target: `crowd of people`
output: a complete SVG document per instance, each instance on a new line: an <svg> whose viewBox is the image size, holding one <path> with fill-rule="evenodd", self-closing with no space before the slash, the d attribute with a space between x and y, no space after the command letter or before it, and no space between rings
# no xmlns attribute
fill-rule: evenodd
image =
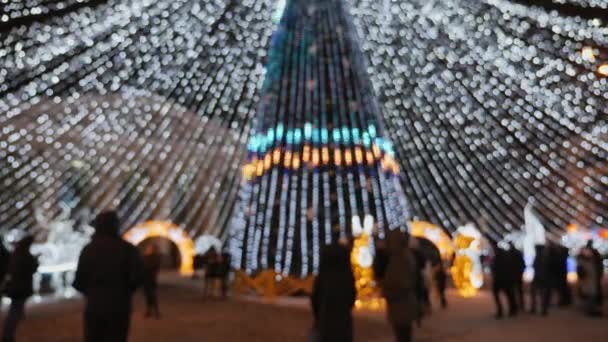
<svg viewBox="0 0 608 342"><path fill-rule="evenodd" d="M73 285L85 298L84 318L84 341L127 341L132 307L132 298L138 287L143 287L146 306L146 317L160 317L157 289L157 279L162 264L157 245L149 245L142 255L137 248L119 237L120 222L115 212L107 211L98 215L92 223L95 233L91 241L81 252ZM422 317L430 311L432 292L436 292L439 305L445 309L447 305L445 294L447 276L443 263L434 261L413 238L399 230L388 232L386 240L376 240L376 256L372 265L376 284L385 300L387 317L397 341L412 341L413 323L420 324ZM526 266L523 254L512 244L506 250L493 243L494 252L491 260L492 290L496 305L496 319L505 315L501 296L506 297L508 316L514 316L523 311L547 315L552 295L557 294L561 307L573 304L573 295L567 279L568 249L553 243L544 246L536 246L536 257L533 264L534 276L529 287L529 304L526 305L523 277ZM353 325L352 312L357 294L350 257L352 244L337 233L330 244L324 247L321 253L319 273L315 279L311 299L314 322L311 336L313 341L353 341ZM11 255L0 242L0 289L11 301L2 332L2 342L14 342L18 324L25 316L25 303L33 293L32 280L38 266L37 258L29 251L34 241L34 236L27 236L18 242ZM578 292L585 313L591 316L601 316L603 265L601 254L589 242L579 253L577 258ZM215 295L219 286L222 297L226 297L229 283L230 254L225 251L220 253L212 246L206 253L195 257L195 269L204 271L204 296Z"/></svg>
<svg viewBox="0 0 608 342"><path fill-rule="evenodd" d="M511 243L508 249L499 248L496 244L493 244L494 254L491 264L492 284L492 290L496 306L496 319L503 318L504 312L501 297L506 297L509 316L516 316L518 312L525 311L534 314L539 313L543 316L548 315L548 311L554 295L558 298L558 306L570 306L573 302L573 294L568 282L568 270L567 265L568 249L553 242L546 245L536 245L535 250L535 258L533 264L533 276L529 289L529 304L526 305L523 277L526 266L523 254ZM578 294L583 304L584 312L591 316L601 316L603 267L602 257L589 240L587 245L581 249L577 258Z"/></svg>
<svg viewBox="0 0 608 342"><path fill-rule="evenodd" d="M378 240L376 246L376 255L373 265L375 279L386 301L387 317L397 341L412 341L413 323L420 323L423 316L430 311L430 294L435 288L441 308L448 306L445 294L447 275L441 262L433 265L416 244L411 243L409 236L397 229L388 233L386 241ZM352 311L356 298L356 292L350 259L351 247L349 241L341 240L337 232L331 244L326 246L321 253L319 273L314 282L311 301L314 323L312 331L312 339L316 341L352 341Z"/></svg>
<svg viewBox="0 0 608 342"><path fill-rule="evenodd" d="M212 246L203 254L197 254L194 258L194 270L193 279L197 279L200 273L204 273L204 297L217 295L218 282L222 298L226 298L229 285L229 278L231 267L231 255L226 249L220 253Z"/></svg>
<svg viewBox="0 0 608 342"><path fill-rule="evenodd" d="M155 246L150 245L142 256L136 247L125 241L119 235L120 222L117 215L113 210L100 213L91 224L96 229L91 241L83 250L80 255L73 285L85 298L86 303L83 315L84 325L84 340L88 342L103 341L127 341L132 307L132 297L137 289L143 285L147 307L146 316L160 317L157 296L157 279L160 268L160 256ZM30 249L34 241L34 236L29 235L19 240L11 256L4 248L0 248L0 289L11 301L4 323L1 342L15 342L18 323L25 317L25 303L33 294L33 277L38 267L37 258L31 253Z"/></svg>

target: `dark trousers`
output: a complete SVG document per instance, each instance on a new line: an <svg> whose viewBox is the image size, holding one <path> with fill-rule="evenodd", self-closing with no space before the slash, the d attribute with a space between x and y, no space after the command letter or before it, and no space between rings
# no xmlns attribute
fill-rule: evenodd
<svg viewBox="0 0 608 342"><path fill-rule="evenodd" d="M497 312L497 316L502 316L504 312L500 296L501 293L504 293L507 298L508 309L509 311L509 315L515 315L517 312L517 307L512 286L493 286L493 293L494 299L496 306Z"/></svg>
<svg viewBox="0 0 608 342"><path fill-rule="evenodd" d="M19 322L23 319L26 299L12 299L10 307L5 320L2 338L2 342L14 342L16 339L16 332Z"/></svg>
<svg viewBox="0 0 608 342"><path fill-rule="evenodd" d="M551 295L551 287L543 285L535 284L533 283L531 287L531 313L535 313L537 309L537 303L540 296L541 302L541 312L543 315L547 314Z"/></svg>
<svg viewBox="0 0 608 342"><path fill-rule="evenodd" d="M518 276L520 277L515 281L514 286L514 294L516 298L516 302L519 310L523 310L525 309L524 296L523 285L523 281L522 276Z"/></svg>
<svg viewBox="0 0 608 342"><path fill-rule="evenodd" d="M393 328L396 342L408 342L412 341L412 325L411 323L408 323L404 324L394 325Z"/></svg>
<svg viewBox="0 0 608 342"><path fill-rule="evenodd" d="M156 287L149 287L144 289L144 293L146 304L146 317L153 316L160 317L157 289Z"/></svg>
<svg viewBox="0 0 608 342"><path fill-rule="evenodd" d="M125 312L109 314L105 313L95 313L87 312L84 316L84 325L85 342L126 342L128 339L128 335L130 320L130 312Z"/></svg>

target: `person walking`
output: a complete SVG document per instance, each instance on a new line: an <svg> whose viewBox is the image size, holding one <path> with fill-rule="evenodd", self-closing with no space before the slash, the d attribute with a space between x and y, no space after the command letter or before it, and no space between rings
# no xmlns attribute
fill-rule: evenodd
<svg viewBox="0 0 608 342"><path fill-rule="evenodd" d="M598 302L597 297L600 290L598 279L599 275L593 250L589 246L582 248L577 258L577 269L579 293L583 301L583 307L586 314L590 316L601 316L601 307Z"/></svg>
<svg viewBox="0 0 608 342"><path fill-rule="evenodd" d="M515 316L517 313L517 307L514 295L514 268L509 253L501 248L493 241L494 257L491 264L491 270L493 281L492 291L496 307L496 319L502 319L504 312L500 296L502 292L506 296L508 305L509 316Z"/></svg>
<svg viewBox="0 0 608 342"><path fill-rule="evenodd" d="M96 229L91 242L83 248L79 259L73 287L84 295L86 301L84 313L84 341L89 342L127 342L132 308L132 296L143 280L143 263L142 258L138 250L119 236L120 222L115 211L104 211L97 216L90 225Z"/></svg>
<svg viewBox="0 0 608 342"><path fill-rule="evenodd" d="M387 235L386 253L387 257L384 275L380 280L381 288L387 303L387 316L398 342L408 342L412 340L412 322L417 319L418 315L417 291L416 284L417 284L418 270L415 259L412 252L408 246L408 239L406 234L398 230L389 231Z"/></svg>
<svg viewBox="0 0 608 342"><path fill-rule="evenodd" d="M334 236L332 244L328 245L323 249L321 254L319 272L314 281L311 302L313 314L315 340L322 342L331 342L335 341L346 342L353 340L353 332L352 311L356 298L355 282L350 260L350 251L348 247L339 243L338 236Z"/></svg>
<svg viewBox="0 0 608 342"><path fill-rule="evenodd" d="M526 266L524 257L522 252L516 248L512 241L509 245L509 250L510 264L512 269L513 275L513 291L517 304L518 310L525 310L525 305L523 283L523 278Z"/></svg>
<svg viewBox="0 0 608 342"><path fill-rule="evenodd" d="M216 281L218 277L219 269L220 257L216 251L215 247L211 247L205 254L205 265L204 284L203 295L206 297L210 295L214 296L216 287Z"/></svg>
<svg viewBox="0 0 608 342"><path fill-rule="evenodd" d="M560 306L569 306L572 302L572 295L570 287L568 283L567 274L568 276L567 261L569 254L568 248L565 247L558 244L551 244L552 252L552 269L551 273L553 274L555 281L555 288L557 292Z"/></svg>
<svg viewBox="0 0 608 342"><path fill-rule="evenodd" d="M0 236L0 309L1 307L1 299L4 292L6 276L8 272L9 263L10 259L10 253L6 248Z"/></svg>
<svg viewBox="0 0 608 342"><path fill-rule="evenodd" d="M603 293L602 284L604 273L603 259L601 255L598 250L594 248L592 239L587 242L586 248L589 252L591 256L591 261L594 267L595 272L598 276L595 278L596 282L597 292L595 298L596 304L601 307L603 303Z"/></svg>
<svg viewBox="0 0 608 342"><path fill-rule="evenodd" d="M447 275L442 261L440 260L434 267L434 277L435 281L434 281L440 302L441 308L445 309L447 306L447 301L445 293L447 285Z"/></svg>
<svg viewBox="0 0 608 342"><path fill-rule="evenodd" d="M551 296L551 287L552 289L550 270L549 271L550 259L549 250L542 245L536 245L535 248L536 255L533 266L534 268L534 277L531 286L531 290L530 294L531 298L531 306L530 313L534 314L537 310L537 303L540 298L541 312L542 317L548 315L548 308Z"/></svg>
<svg viewBox="0 0 608 342"><path fill-rule="evenodd" d="M8 281L6 287L6 295L12 300L7 315L5 319L2 337L2 342L14 342L16 339L17 328L20 321L24 318L25 312L25 304L28 298L33 295L33 276L39 265L37 259L31 254L30 249L34 241L34 236L26 236L18 242L10 259L8 267Z"/></svg>
<svg viewBox="0 0 608 342"><path fill-rule="evenodd" d="M221 254L220 262L219 267L219 275L221 282L221 286L222 298L226 298L228 290L231 267L231 255L226 248Z"/></svg>
<svg viewBox="0 0 608 342"><path fill-rule="evenodd" d="M154 244L150 244L146 249L144 253L143 263L144 265L144 274L143 287L146 304L146 312L145 316L146 318L154 316L158 320L160 316L157 288L158 288L158 276L161 266L161 257L158 251L158 247Z"/></svg>

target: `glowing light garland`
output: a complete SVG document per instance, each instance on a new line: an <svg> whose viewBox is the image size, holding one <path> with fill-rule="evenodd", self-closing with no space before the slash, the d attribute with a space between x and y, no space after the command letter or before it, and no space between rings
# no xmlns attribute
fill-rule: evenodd
<svg viewBox="0 0 608 342"><path fill-rule="evenodd" d="M258 259L267 260L277 275L303 278L318 271L320 246L330 243L332 230L339 230L341 237L353 236L349 218L355 216L378 217L378 230L383 232L387 229L404 229L408 218L407 202L398 179L400 171L392 144L383 134L381 117L365 72L365 65L358 53L356 40L341 1L292 1L287 4L284 14L273 35L266 75L258 109L256 133L250 137L247 147L247 158L242 169L243 187L256 193L259 186L270 182L269 200L260 200L258 194L248 198L245 190L236 207L246 209L235 213L235 219L231 225L234 238L231 242L235 251L246 250L235 258L234 265L249 274L265 271L265 264ZM252 240L256 240L256 222L261 222L260 217L264 217L266 238L260 255ZM369 240L365 246L372 256L373 246ZM278 203L264 208L265 201Z"/></svg>

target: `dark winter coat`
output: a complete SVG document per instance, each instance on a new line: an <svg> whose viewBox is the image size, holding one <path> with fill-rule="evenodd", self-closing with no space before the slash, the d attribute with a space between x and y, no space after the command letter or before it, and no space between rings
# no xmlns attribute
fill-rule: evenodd
<svg viewBox="0 0 608 342"><path fill-rule="evenodd" d="M532 282L534 286L543 288L546 287L550 287L552 283L552 278L550 270L550 265L551 261L550 256L548 249L544 246L536 246L536 256L533 264L534 270L534 278Z"/></svg>
<svg viewBox="0 0 608 342"><path fill-rule="evenodd" d="M515 280L521 280L523 275L524 274L526 265L525 264L525 260L522 252L515 248L511 248L509 251L510 258L512 263Z"/></svg>
<svg viewBox="0 0 608 342"><path fill-rule="evenodd" d="M402 326L410 323L418 317L418 303L416 295L416 285L418 281L417 268L415 258L407 245L407 240L405 235L399 231L395 230L388 233L387 240L387 245L388 261L384 277L381 282L381 287L387 303L387 313L389 321L393 326Z"/></svg>
<svg viewBox="0 0 608 342"><path fill-rule="evenodd" d="M311 302L317 331L321 342L352 341L353 337L352 308L356 298L356 292L353 273L351 267L349 250L343 246L335 243L324 248L321 256L319 273L314 282Z"/></svg>
<svg viewBox="0 0 608 342"><path fill-rule="evenodd" d="M26 299L33 294L33 277L39 265L37 259L30 253L29 248L17 248L11 257L8 267L8 274L9 278L7 283L5 292L8 297L14 299Z"/></svg>
<svg viewBox="0 0 608 342"><path fill-rule="evenodd" d="M86 296L86 313L103 314L123 314L131 311L131 298L136 289L142 284L143 276L143 262L138 250L132 245L116 236L96 234L88 245L82 250L78 264L74 283L74 287Z"/></svg>
<svg viewBox="0 0 608 342"><path fill-rule="evenodd" d="M10 258L10 254L3 244L1 240L0 243L0 294L2 293L3 289L4 281L8 271L8 269Z"/></svg>
<svg viewBox="0 0 608 342"><path fill-rule="evenodd" d="M515 273L516 266L513 262L508 252L500 248L496 248L494 257L492 261L491 268L493 280L493 284L494 288L508 288L513 285L515 278Z"/></svg>

